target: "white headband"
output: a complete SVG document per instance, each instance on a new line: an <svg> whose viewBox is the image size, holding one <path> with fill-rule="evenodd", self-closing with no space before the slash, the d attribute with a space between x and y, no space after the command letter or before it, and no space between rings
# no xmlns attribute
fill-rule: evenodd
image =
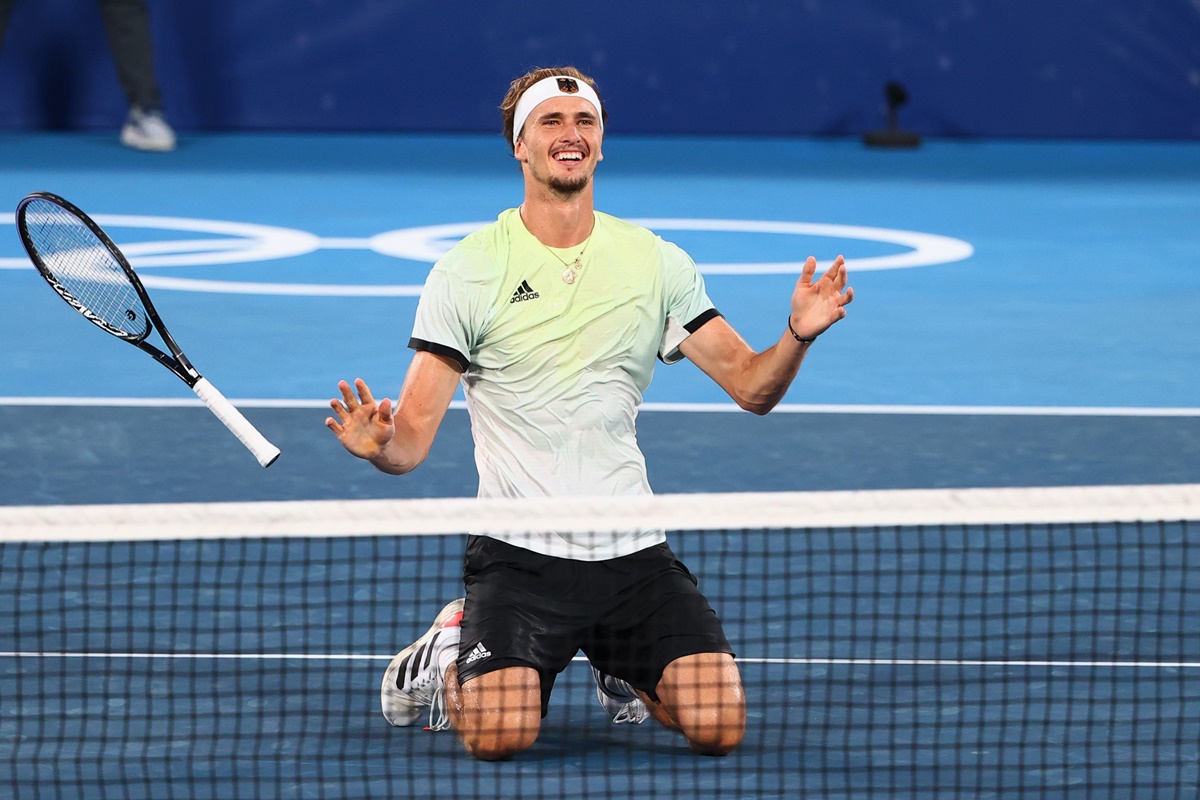
<svg viewBox="0 0 1200 800"><path fill-rule="evenodd" d="M548 77L534 84L523 93L516 106L513 130L513 144L515 148L527 118L538 105L551 98L577 96L589 102L595 109L597 120L602 132L603 128L601 105L598 95L588 83L569 76L562 75Z"/></svg>

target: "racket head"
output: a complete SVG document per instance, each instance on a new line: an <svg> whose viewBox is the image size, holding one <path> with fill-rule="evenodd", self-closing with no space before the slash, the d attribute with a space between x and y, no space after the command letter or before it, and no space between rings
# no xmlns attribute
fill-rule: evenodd
<svg viewBox="0 0 1200 800"><path fill-rule="evenodd" d="M144 342L151 330L152 309L143 286L125 257L102 229L80 209L57 195L45 192L35 192L22 199L17 207L16 221L21 240L33 264L53 289L69 304L90 321L112 335L134 344Z"/></svg>

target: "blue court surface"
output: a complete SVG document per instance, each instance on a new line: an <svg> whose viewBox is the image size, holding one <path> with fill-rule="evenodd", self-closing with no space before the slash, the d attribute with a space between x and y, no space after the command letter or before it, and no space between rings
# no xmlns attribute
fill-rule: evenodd
<svg viewBox="0 0 1200 800"><path fill-rule="evenodd" d="M599 209L652 223L702 264L712 300L751 344L764 349L780 336L798 261L845 253L857 296L848 318L815 347L779 414L759 420L735 413L719 389L689 364L659 368L642 416L642 435L656 491L1189 482L1200 473L1196 354L1200 352L1200 146L1191 143L929 142L918 151L875 151L849 140L612 138L597 181ZM50 292L28 265L8 216L0 216L0 282L7 310L1 319L0 413L5 416L0 501L6 504L472 494L474 487L465 411L452 411L429 462L413 477L383 480L343 458L321 423L338 379L364 377L378 393L396 395L410 356L406 346L419 287L431 261L467 230L520 201L520 177L499 136L208 136L186 139L178 152L159 158L122 149L109 135L1 135L0 208L37 189L59 193L99 219L140 269L167 324L197 367L283 447L284 456L265 474L249 461L178 380L137 351L92 328Z"/></svg>
<svg viewBox="0 0 1200 800"><path fill-rule="evenodd" d="M815 344L783 407L762 419L735 410L717 387L691 365L659 366L638 424L656 492L771 491L1200 483L1200 145L1190 143L927 141L918 151L876 151L849 140L635 138L613 135L597 180L597 208L644 224L686 248L701 266L714 304L753 346L763 350L783 334L789 296L803 258L845 255L856 296L848 317ZM12 209L28 191L54 191L91 213L132 258L168 326L191 359L284 453L264 471L177 379L143 354L92 327L58 298L27 263L8 211L0 214L0 506L472 496L475 476L467 414L456 402L425 465L403 478L380 475L345 454L322 423L339 379L365 378L379 395L396 395L411 355L406 347L419 288L432 261L460 236L521 201L521 178L499 136L193 135L166 157L128 152L109 136L0 133L0 209ZM613 730L594 708L594 729L552 714L537 748L492 776L515 791L527 780L560 780L564 796L585 796L574 778L622 760L608 789L670 793L672 787L637 782L665 764L690 776L698 796L736 796L747 769L776 778L757 779L766 796L921 797L929 790L937 741L912 741L906 792L874 792L862 764L849 759L832 784L805 784L803 758L834 758L839 745L805 729L779 732L768 717L802 698L784 691L762 646L745 665L760 728L734 760L697 762L664 730ZM255 717L248 709L198 711L203 721L256 727L258 745L241 749L245 728L211 744L245 781L278 787L271 770L321 757L365 795L377 790L355 767L396 747L376 712L378 671L456 588L450 562L440 583L392 618L351 626L347 640L303 642L315 651L363 654L341 670L289 661L297 682L337 680L343 701L316 710L289 694L283 714ZM174 667L149 659L127 665L140 689L130 702L161 703L178 673L216 689L241 683L279 692L277 663L196 659ZM138 797L176 781L217 797L238 783L228 774L190 774L161 753L134 753L120 762ZM1165 698L1192 720L1199 700L1194 666L1113 688L1113 715L1145 694ZM90 659L2 659L4 682L32 669L52 682L85 680ZM1029 697L1007 697L1003 709L1020 707L1070 728L1071 697L1035 680ZM41 649L194 651L222 642L56 641L51 630ZM430 735L407 747L433 773L460 768L462 755ZM1180 728L1181 791L1196 792L1197 731L1190 722ZM1019 746L1013 763L981 759L973 797L994 797L995 776L1022 769ZM554 704L592 704L586 671L572 668L562 677ZM966 707L986 715L989 674L953 678ZM1177 660L1198 663L1195 608L1178 608L1171 624L1191 637L1178 646ZM1073 797L1069 764L1083 755L1062 751L1063 773L1043 776L1048 797ZM888 713L935 704L912 675L899 679L909 692ZM268 594L222 598L208 589L211 608L237 616L230 603L286 604ZM263 652L279 646L267 630L233 643L237 652ZM291 735L286 720L309 716L318 728ZM734 598L728 614L746 621L756 612ZM1132 719L1123 733L1135 740L1153 721ZM985 642L992 634L985 620L962 634ZM752 575L783 540L768 537ZM1029 570L1054 578L1053 555ZM353 597L328 614L349 620ZM903 575L903 552L881 569ZM150 739L169 749L171 735L149 729ZM867 669L863 684L895 678ZM88 561L67 546L57 559ZM1111 783L1130 785L1118 762ZM64 714L87 714L69 697ZM285 796L308 796L302 779ZM184 741L189 721L167 732ZM848 749L870 753L870 738Z"/></svg>

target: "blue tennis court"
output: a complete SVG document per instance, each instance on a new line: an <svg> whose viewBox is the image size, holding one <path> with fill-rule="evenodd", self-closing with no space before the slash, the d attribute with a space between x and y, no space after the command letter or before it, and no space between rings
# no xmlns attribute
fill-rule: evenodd
<svg viewBox="0 0 1200 800"><path fill-rule="evenodd" d="M1200 151L1195 144L933 142L915 152L878 152L846 140L639 139L613 136L599 177L598 206L621 216L653 221L702 265L713 301L752 345L763 348L777 339L798 260L845 253L857 295L848 320L815 348L779 414L757 421L732 413L718 388L691 366L659 367L641 420L656 490L852 488L1190 482L1197 477L1197 276ZM211 136L194 138L164 161L125 151L107 137L4 134L0 194L11 208L29 190L55 191L101 219L143 272L160 311L194 363L284 446L285 458L264 474L205 419L189 425L191 392L141 354L92 329L41 283L28 265L8 217L0 217L0 276L7 301L0 410L6 418L3 503L85 502L99 493L113 501L474 494L464 412L453 410L431 460L408 480L381 480L341 458L320 421L338 379L364 377L379 393L396 394L410 355L406 346L419 285L435 257L466 231L519 201L519 178L498 136ZM29 472L57 435L88 442ZM812 454L802 476L775 460L774 452ZM164 446L140 449L132 432L161 430ZM221 464L197 482L192 465L212 458ZM697 469L699 453L729 469ZM47 412L43 402L66 404L71 414Z"/></svg>
<svg viewBox="0 0 1200 800"><path fill-rule="evenodd" d="M849 316L814 347L783 408L762 420L737 411L692 365L659 366L638 426L658 493L768 492L1200 483L1200 414L1196 355L1200 350L1200 146L1190 143L928 141L919 151L877 152L848 140L611 137L597 183L599 209L646 223L694 255L718 309L759 349L780 336L798 261L845 253L856 294ZM519 201L520 178L498 136L211 135L190 137L167 159L123 151L110 136L0 133L0 209L39 189L58 193L98 218L143 274L162 315L192 361L284 451L277 464L263 471L175 377L79 318L28 267L9 216L0 215L0 337L0 505L8 507L471 497L476 483L466 410L455 404L427 462L412 476L386 477L348 457L322 424L337 380L359 377L394 397L404 373L417 290L433 259L469 230ZM1121 532L1104 527L1063 533L1066 556L1022 535L989 566L989 544L973 529L951 541L908 533L883 553L835 536L828 551L779 557L798 537L773 531L748 541L734 533L679 548L750 648L739 654L752 696L748 743L728 760L694 760L666 730L611 728L595 704L586 670L576 664L561 677L541 739L527 756L474 775L479 787L579 796L668 796L684 784L697 796L924 797L948 780L970 797L1009 797L995 786L1043 786L1042 797L1084 797L1079 768L1129 798L1140 771L1161 760L1182 796L1195 793L1200 745L1196 590L1184 578L1198 566L1185 527ZM404 540L258 542L234 555L198 544L179 564L157 547L133 545L102 557L81 544L4 550L4 596L56 605L59 630L18 606L0 629L0 653L43 651L56 657L0 656L0 688L28 679L63 697L46 705L5 704L0 730L35 725L68 756L36 770L92 771L144 798L169 785L191 796L227 796L261 788L282 796L369 796L399 785L364 774L362 765L403 755L412 762L410 792L423 795L469 762L446 736L388 729L378 714L378 672L454 592L459 576L453 539L433 576L416 573ZM876 609L862 628L821 605L844 585L797 569L840 575L842 559L853 598ZM29 769L49 745L9 740L6 782L28 788L47 776ZM1107 726L1116 745L1099 765L1070 743L1080 726ZM960 617L932 632L914 628L922 599L936 589ZM990 665L773 663L800 655L822 659L998 660ZM83 753L94 729L129 725L144 744ZM1153 649L1158 668L1103 665L1069 679L1061 660L1139 661ZM1043 723L1059 747L1020 742L1017 712ZM1089 629L1055 629L1055 609L1089 605ZM100 601L118 614L90 639L76 634ZM16 564L48 574L46 596L32 599ZM997 655L987 648L1020 633L1041 649ZM1079 692L1103 706L1106 719L1073 716ZM937 718L951 715L966 741L939 740ZM1141 753L1137 741L1167 738L1177 752ZM1150 620L1129 605L1151 596L1164 598ZM1041 757L1059 768L1030 777L1027 766ZM871 727L884 724L900 738L885 747ZM930 565L911 597L905 576ZM810 702L826 716L796 725ZM989 601L1019 603L993 618ZM1141 718L1151 698L1166 718ZM1004 588L988 585L990 568L1007 577ZM338 547L371 549L348 561Z"/></svg>

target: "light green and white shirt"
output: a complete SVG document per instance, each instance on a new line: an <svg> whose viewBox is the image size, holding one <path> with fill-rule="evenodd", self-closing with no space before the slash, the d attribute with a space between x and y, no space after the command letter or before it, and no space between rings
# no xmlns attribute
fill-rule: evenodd
<svg viewBox="0 0 1200 800"><path fill-rule="evenodd" d="M679 344L717 314L695 264L683 250L643 228L597 211L593 231L584 246L552 251L527 230L517 209L508 209L497 220L463 239L433 267L420 298L410 347L451 357L465 368L462 380L472 423L480 496L500 498L645 495L650 493L644 458L636 442L635 418L658 357L668 364L680 360ZM495 537L543 554L582 560L598 560L627 555L665 540L661 529L598 536L576 536L551 532ZM579 267L570 283L566 266L582 251Z"/></svg>

